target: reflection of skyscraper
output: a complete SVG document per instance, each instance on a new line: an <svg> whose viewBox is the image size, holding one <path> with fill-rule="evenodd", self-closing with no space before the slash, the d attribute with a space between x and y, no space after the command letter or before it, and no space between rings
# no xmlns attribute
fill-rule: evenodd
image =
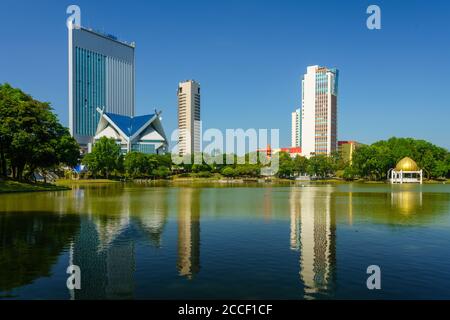
<svg viewBox="0 0 450 320"><path fill-rule="evenodd" d="M75 238L75 242L71 251L72 263L80 267L82 279L82 289L70 293L74 299L131 299L134 295L134 278L135 264L134 243L129 241L113 241L106 247L101 244L100 236L94 222L90 218L84 217L81 223L81 228L79 236Z"/></svg>
<svg viewBox="0 0 450 320"><path fill-rule="evenodd" d="M179 190L178 198L178 260L177 264L179 275L184 276L190 279L197 273L199 272L200 266L199 260L200 252L200 190L193 188L183 188Z"/></svg>
<svg viewBox="0 0 450 320"><path fill-rule="evenodd" d="M300 247L299 239L300 229L299 216L300 212L299 193L292 189L290 196L290 246L291 250L299 251Z"/></svg>
<svg viewBox="0 0 450 320"><path fill-rule="evenodd" d="M264 218L267 222L268 221L272 218L272 201L273 197L272 190L271 188L265 188L264 193L263 204L263 208Z"/></svg>
<svg viewBox="0 0 450 320"><path fill-rule="evenodd" d="M301 256L300 261L300 276L305 288L305 299L314 299L316 295L328 291L335 281L335 253L336 249L335 238L335 214L331 195L331 191L328 187L310 188L302 188L301 191L292 190L290 199L291 209L291 249L300 251Z"/></svg>
<svg viewBox="0 0 450 320"><path fill-rule="evenodd" d="M117 243L108 248L106 252L107 283L106 290L106 298L111 299L129 299L134 297L134 282L135 260L134 241L128 241Z"/></svg>

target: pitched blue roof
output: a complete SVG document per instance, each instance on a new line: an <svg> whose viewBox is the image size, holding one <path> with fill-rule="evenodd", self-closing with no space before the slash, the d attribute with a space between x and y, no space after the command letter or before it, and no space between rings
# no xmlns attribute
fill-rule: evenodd
<svg viewBox="0 0 450 320"><path fill-rule="evenodd" d="M114 123L124 133L129 137L133 136L135 133L151 119L154 117L154 114L144 115L140 116L132 117L110 113L105 113Z"/></svg>

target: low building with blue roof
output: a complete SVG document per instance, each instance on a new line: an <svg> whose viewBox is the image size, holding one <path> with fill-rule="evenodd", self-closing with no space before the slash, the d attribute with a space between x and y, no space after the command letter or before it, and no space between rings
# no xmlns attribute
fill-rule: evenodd
<svg viewBox="0 0 450 320"><path fill-rule="evenodd" d="M160 116L161 112L156 112L152 114L131 117L107 112L98 108L97 110L101 115L94 139L94 142L103 137L112 138L120 145L124 154L131 151L136 151L148 154L162 154L166 152L168 148L167 139L163 129Z"/></svg>

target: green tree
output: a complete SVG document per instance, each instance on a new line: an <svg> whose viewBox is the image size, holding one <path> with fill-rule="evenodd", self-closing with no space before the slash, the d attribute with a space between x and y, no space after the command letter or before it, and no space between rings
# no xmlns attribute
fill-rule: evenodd
<svg viewBox="0 0 450 320"><path fill-rule="evenodd" d="M354 180L356 178L357 174L357 173L354 167L350 165L346 167L345 168L343 172L343 176L342 177L346 180Z"/></svg>
<svg viewBox="0 0 450 320"><path fill-rule="evenodd" d="M98 174L102 175L108 178L111 173L115 170L120 170L120 167L122 159L121 149L114 139L110 138L103 137L96 141L93 147L92 152L88 154L83 158L82 163L87 166L88 170L92 172L95 176Z"/></svg>
<svg viewBox="0 0 450 320"><path fill-rule="evenodd" d="M124 160L124 168L127 175L134 178L138 177L142 177L146 175L151 172L150 162L148 157L144 154L140 152L130 152L125 155Z"/></svg>
<svg viewBox="0 0 450 320"><path fill-rule="evenodd" d="M304 175L307 173L308 167L308 159L305 157L297 155L293 160L292 167L293 165L293 170L296 175Z"/></svg>
<svg viewBox="0 0 450 320"><path fill-rule="evenodd" d="M294 165L293 161L289 154L285 152L280 152L279 155L279 167L278 171L276 175L281 178L290 178L294 173L295 172Z"/></svg>
<svg viewBox="0 0 450 320"><path fill-rule="evenodd" d="M170 174L170 169L164 166L159 166L159 167L153 170L152 173L152 174L155 178L159 178L163 179L167 178Z"/></svg>
<svg viewBox="0 0 450 320"><path fill-rule="evenodd" d="M335 169L335 164L333 159L332 158L325 155L315 155L317 156L312 156L309 160L308 168L307 170L309 175L314 176L320 177L322 178L327 177L333 173L334 173Z"/></svg>
<svg viewBox="0 0 450 320"><path fill-rule="evenodd" d="M78 143L69 135L69 131L60 124L49 103L37 101L19 89L13 88L9 84L0 85L0 163L2 176L7 176L7 167L10 166L13 178L21 180L25 177L30 179L36 169L46 170L62 164L73 165L78 161L79 153Z"/></svg>
<svg viewBox="0 0 450 320"><path fill-rule="evenodd" d="M237 173L236 172L231 166L228 166L224 168L221 171L222 175L226 176L224 177L228 177L230 178L235 177Z"/></svg>

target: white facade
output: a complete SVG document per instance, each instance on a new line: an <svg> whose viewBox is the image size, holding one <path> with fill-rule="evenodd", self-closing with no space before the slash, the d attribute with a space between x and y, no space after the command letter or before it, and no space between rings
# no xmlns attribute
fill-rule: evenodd
<svg viewBox="0 0 450 320"><path fill-rule="evenodd" d="M329 155L337 150L337 105L338 71L335 69L330 69L316 65L307 67L307 72L304 76L302 82L302 98L301 121L301 139L302 155L308 157L312 155L323 154Z"/></svg>
<svg viewBox="0 0 450 320"><path fill-rule="evenodd" d="M193 80L189 80L179 83L177 92L178 102L178 126L179 132L178 147L178 151L181 156L188 154L193 154L201 151L201 135L200 104L200 84Z"/></svg>
<svg viewBox="0 0 450 320"><path fill-rule="evenodd" d="M292 114L291 125L291 146L294 147L301 147L301 113L300 109L296 109Z"/></svg>
<svg viewBox="0 0 450 320"><path fill-rule="evenodd" d="M397 171L393 169L390 174L390 182L393 184L397 183L401 184L406 183L418 183L422 184L423 182L423 170L411 171Z"/></svg>

